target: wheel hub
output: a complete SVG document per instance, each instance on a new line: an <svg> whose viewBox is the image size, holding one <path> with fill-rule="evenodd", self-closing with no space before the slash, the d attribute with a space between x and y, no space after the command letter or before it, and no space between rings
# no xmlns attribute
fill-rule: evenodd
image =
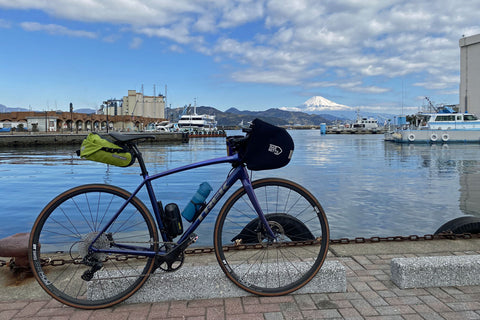
<svg viewBox="0 0 480 320"><path fill-rule="evenodd" d="M86 234L82 240L77 243L78 247L78 253L81 258L89 256L90 259L94 259L98 261L102 261L106 258L107 254L106 253L92 252L89 250L90 244L91 246L93 240L98 236L98 232L91 232ZM105 249L110 248L110 244L111 242L108 238L107 234L103 233L99 237L95 242L92 247L98 249Z"/></svg>
<svg viewBox="0 0 480 320"><path fill-rule="evenodd" d="M269 225L273 232L277 240L279 240L284 239L285 235L285 232L283 226L279 223L275 221L268 221ZM258 242L265 245L269 243L272 243L273 241L267 234L266 230L262 230L257 233Z"/></svg>

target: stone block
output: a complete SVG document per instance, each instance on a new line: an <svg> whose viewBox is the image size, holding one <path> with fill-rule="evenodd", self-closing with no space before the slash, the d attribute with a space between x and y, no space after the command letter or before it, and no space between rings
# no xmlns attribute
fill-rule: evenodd
<svg viewBox="0 0 480 320"><path fill-rule="evenodd" d="M176 272L168 273L158 271L149 278L142 288L126 301L128 303L137 303L154 302L174 300L182 300L205 299L250 296L251 294L239 288L228 279L218 265L209 265L207 266L195 266L197 267L185 266ZM347 283L345 267L339 261L326 261L318 273L307 285L293 293L311 293L346 292Z"/></svg>
<svg viewBox="0 0 480 320"><path fill-rule="evenodd" d="M391 279L400 289L451 286L457 286L480 285L480 255L466 255L464 256L441 256L425 257L403 258L395 258L391 260Z"/></svg>

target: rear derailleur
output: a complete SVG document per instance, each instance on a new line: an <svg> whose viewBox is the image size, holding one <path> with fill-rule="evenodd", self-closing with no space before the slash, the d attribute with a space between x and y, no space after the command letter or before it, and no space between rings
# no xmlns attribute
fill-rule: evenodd
<svg viewBox="0 0 480 320"><path fill-rule="evenodd" d="M98 271L103 267L103 263L91 255L89 254L83 258L82 263L86 265L91 267L90 269L85 271L82 275L81 278L85 281L89 281L93 278L94 274Z"/></svg>

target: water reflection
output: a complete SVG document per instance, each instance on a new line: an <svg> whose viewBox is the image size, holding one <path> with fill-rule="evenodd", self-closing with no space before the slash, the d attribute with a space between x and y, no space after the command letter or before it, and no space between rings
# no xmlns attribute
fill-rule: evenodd
<svg viewBox="0 0 480 320"><path fill-rule="evenodd" d="M270 176L283 177L299 182L312 192L319 200L327 213L333 238L365 236L420 235L432 233L444 222L465 214L480 215L478 208L480 204L480 145L473 144L429 145L385 143L381 135L320 135L317 130L291 131L295 144L295 151L291 162L287 167L270 171L252 172L253 179ZM84 183L104 183L113 184L131 191L140 183L138 163L125 169L79 159L74 153L76 147L30 148L0 149L0 181L3 186L1 197L2 203L2 224L0 228L0 237L29 230L39 212L53 197L67 189ZM226 155L225 140L221 138L192 139L188 144L163 145L143 143L141 149L151 174L193 162ZM201 182L208 181L214 189L219 187L230 169L229 165L216 165L166 177L154 183L157 198L165 204L173 201L182 209ZM212 228L217 210L206 221L199 232L207 242L211 242ZM141 201L147 201L146 193L139 194Z"/></svg>
<svg viewBox="0 0 480 320"><path fill-rule="evenodd" d="M429 181L428 187L423 194L431 194L438 192L438 198L444 197L443 201L450 201L456 204L458 203L459 209L463 214L480 216L480 182L479 178L480 165L479 161L480 147L478 144L466 144L432 145L425 144L419 145L411 145L386 143L386 159L397 159L404 163L410 161L414 163L416 162L423 168L427 170L425 179ZM431 200L435 201L435 197Z"/></svg>

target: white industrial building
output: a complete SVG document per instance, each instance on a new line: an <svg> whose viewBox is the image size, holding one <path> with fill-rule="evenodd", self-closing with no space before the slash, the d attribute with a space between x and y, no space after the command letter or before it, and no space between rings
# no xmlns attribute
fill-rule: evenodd
<svg viewBox="0 0 480 320"><path fill-rule="evenodd" d="M128 90L128 96L124 96L123 99L122 110L124 115L142 116L149 118L165 118L165 98L163 95L155 96L145 96L140 92L136 92L136 90Z"/></svg>
<svg viewBox="0 0 480 320"><path fill-rule="evenodd" d="M114 102L111 104L106 103L104 113L113 116L119 115L128 116L139 116L149 118L165 118L165 96L161 95L155 96L145 96L140 92L136 92L136 90L128 90L128 96L124 96L122 100L110 100L106 102Z"/></svg>
<svg viewBox="0 0 480 320"><path fill-rule="evenodd" d="M473 113L480 116L480 34L475 36L464 37L459 40L460 52L460 83L459 106L460 112L466 112Z"/></svg>

